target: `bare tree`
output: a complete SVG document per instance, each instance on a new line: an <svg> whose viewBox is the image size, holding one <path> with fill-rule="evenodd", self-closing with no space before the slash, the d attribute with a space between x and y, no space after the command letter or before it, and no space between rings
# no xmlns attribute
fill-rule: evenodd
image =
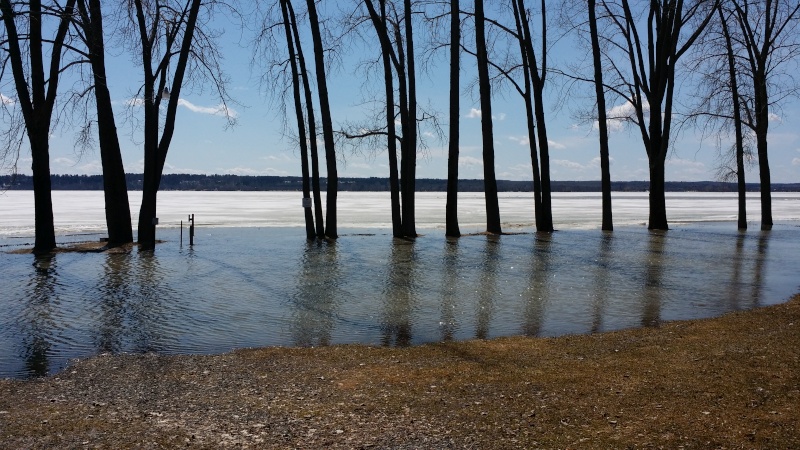
<svg viewBox="0 0 800 450"><path fill-rule="evenodd" d="M728 69L728 75L731 103L733 114L733 122L735 133L735 150L737 187L738 195L738 229L743 230L747 229L746 201L745 158L745 149L743 133L741 109L741 104L739 92L734 49L731 36L728 25L728 20L723 11L720 4L717 9L723 37L725 42L725 52Z"/></svg>
<svg viewBox="0 0 800 450"><path fill-rule="evenodd" d="M459 0L450 0L450 81L449 104L449 133L448 156L447 196L446 207L446 236L457 237L461 235L458 222L458 179L460 116L460 43L461 38Z"/></svg>
<svg viewBox="0 0 800 450"><path fill-rule="evenodd" d="M719 0L693 0L684 4L684 0L640 1L622 0L618 2L600 1L605 17L612 21L616 34L606 37L621 54L628 65L618 64L614 58L608 58L612 65L611 73L620 78L616 84L623 86L614 93L624 98L634 111L633 116L628 118L640 131L648 158L650 175L649 215L648 229L668 230L665 196L665 164L670 142L677 63L698 38L714 15L714 10Z"/></svg>
<svg viewBox="0 0 800 450"><path fill-rule="evenodd" d="M376 101L373 96L367 101L376 105L376 116L368 119L362 124L347 124L338 132L356 148L368 147L372 149L383 147L382 139L386 138L389 161L389 174L393 228L394 237L417 237L415 224L416 164L419 147L426 147L425 139L419 131L421 124L430 123L435 134L440 134L436 115L418 106L416 83L416 45L414 41L413 16L422 12L413 10L411 1L395 2L383 0L366 0L360 3L348 19L348 29L357 31L367 42L372 40L373 32L380 45L384 94ZM368 80L378 65L374 59L369 59L363 64ZM359 30L363 23L372 24L372 30L366 34ZM361 4L366 7L366 16L362 14ZM397 157L398 143L400 156L399 161ZM364 84L368 90L368 81Z"/></svg>
<svg viewBox="0 0 800 450"><path fill-rule="evenodd" d="M313 97L310 85L309 74L306 63L295 12L290 1L287 0L287 7L291 21L300 74L300 78L302 82L305 101L308 125L308 130L311 164L311 185L313 193L314 202L315 230L318 238L323 238L325 234L321 195L318 148L317 141L317 128L313 103Z"/></svg>
<svg viewBox="0 0 800 450"><path fill-rule="evenodd" d="M533 38L529 21L532 16L522 0L511 0L510 5L502 5L513 12L514 25L510 26L504 24L502 20L505 16L498 18L483 18L491 26L488 31L499 31L498 35L509 38L507 49L498 51L486 62L497 74L492 80L496 86L502 86L501 80L507 81L523 99L526 113L526 121L532 168L535 218L537 231L553 232L550 181L549 154L544 105L544 89L547 72L547 19L544 11L545 3L541 3L542 10L541 39L542 37L541 66L533 47ZM466 52L477 56L477 53L465 48ZM522 75L522 80L518 79L520 71ZM516 54L512 48L519 48Z"/></svg>
<svg viewBox="0 0 800 450"><path fill-rule="evenodd" d="M500 217L497 185L495 172L494 137L493 132L491 88L489 73L489 59L486 44L485 17L483 0L474 0L476 51L476 58L479 82L481 113L481 120L483 147L484 183L487 223L487 232L498 234L502 233Z"/></svg>
<svg viewBox="0 0 800 450"><path fill-rule="evenodd" d="M597 24L596 5L596 0L589 0L587 4L594 73L594 81L597 109L599 140L599 148L601 167L602 215L602 230L609 231L613 230L613 219L611 197L610 158L609 153L607 116L606 111L605 89L603 77L602 57Z"/></svg>
<svg viewBox="0 0 800 450"><path fill-rule="evenodd" d="M737 67L751 84L753 98L744 102L744 123L755 133L759 167L761 198L761 230L769 230L773 228L771 193L771 180L767 139L772 106L779 104L790 95L797 93L797 85L792 74L784 70L786 65L800 56L800 4L795 0L731 0L730 7L734 10L744 52L741 56L743 63Z"/></svg>
<svg viewBox="0 0 800 450"><path fill-rule="evenodd" d="M540 157L538 161L540 165L541 183L541 206L537 210L537 231L551 232L554 230L552 215L549 157L549 141L547 135L546 119L544 105L544 90L547 73L547 33L546 4L545 0L541 0L541 34L542 40L541 65L537 62L537 58L533 48L533 40L527 12L523 0L515 0L519 18L518 22L521 26L518 32L521 44L524 49L523 57L526 63L530 83L532 87L538 144Z"/></svg>
<svg viewBox="0 0 800 450"><path fill-rule="evenodd" d="M310 27L313 41L315 69L324 139L327 169L327 194L326 226L325 235L331 239L338 238L337 223L337 215L338 175L336 163L336 157L333 126L330 110L324 54L325 50L323 46L315 0L307 0Z"/></svg>
<svg viewBox="0 0 800 450"><path fill-rule="evenodd" d="M200 0L173 1L150 0L128 0L126 11L134 30L132 34L140 56L143 73L142 96L141 103L144 110L144 158L143 195L138 224L138 236L140 245L145 249L151 249L155 247L156 207L158 190L168 150L173 137L179 99L185 81L204 77L210 81L223 103L223 109L230 123L234 120L226 106L229 99L225 87L225 79L220 66L221 56L213 42L213 36L196 26L204 22L214 11L215 2L204 2ZM167 101L162 130L160 125L162 100ZM204 21L198 20L202 12ZM192 71L186 71L191 64Z"/></svg>
<svg viewBox="0 0 800 450"><path fill-rule="evenodd" d="M77 0L77 13L74 22L79 29L87 51L84 56L92 68L92 88L95 100L97 129L103 175L105 207L105 212L109 238L108 246L113 247L133 241L132 226L125 174L110 92L108 86L105 61L105 45L103 19L100 0ZM91 128L91 121L86 126L86 132Z"/></svg>
<svg viewBox="0 0 800 450"><path fill-rule="evenodd" d="M294 113L297 129L292 141L297 143L301 153L301 169L305 175L310 159L310 187L313 203L314 234L319 238L325 238L325 233L319 165L317 124L309 71L306 62L298 17L302 22L303 12L296 14L292 0L280 0L267 5L259 19L261 23L257 36L253 42L255 50L253 56L253 63L264 71L260 80L271 97L275 97L280 108L287 118L288 90L292 91ZM299 105L297 90L301 90ZM290 127L288 121L284 121L286 128ZM288 60L285 56L287 49L289 54Z"/></svg>
<svg viewBox="0 0 800 450"><path fill-rule="evenodd" d="M742 111L744 98L753 96L749 93L743 93L740 88L741 71L737 69L737 56L741 50L740 39L734 39L730 32L737 30L735 14L720 3L717 9L717 19L709 25L708 32L703 35L693 55L694 69L700 76L696 98L697 106L687 117L687 123L701 125L703 133L715 136L718 144L719 162L717 169L717 179L724 181L736 180L738 193L738 229L743 230L747 229L746 204L745 163L752 156L751 149L752 140L743 133ZM728 146L726 141L732 130L736 139L732 146Z"/></svg>
<svg viewBox="0 0 800 450"><path fill-rule="evenodd" d="M371 0L363 1L369 12L370 18L380 43L383 66L386 103L386 122L387 150L389 162L389 172L391 207L391 213L393 228L393 236L402 237L404 233L400 195L400 188L398 171L397 150L396 144L398 139L395 121L395 111L393 77L393 57L397 59L389 34L389 22L387 16L385 0L378 0L380 11L378 12Z"/></svg>
<svg viewBox="0 0 800 450"><path fill-rule="evenodd" d="M1 43L6 53L2 68L4 73L6 64L10 63L18 103L21 110L31 151L35 209L35 242L33 252L38 255L48 253L56 247L51 191L49 156L49 140L60 75L65 68L62 64L62 57L71 19L74 12L75 0L67 0L62 6L58 1L44 4L39 0L27 2L12 2L8 0L0 0L0 6L5 32L5 36ZM48 17L57 20L53 38L43 34L48 29L45 24ZM49 52L49 67L45 67L46 47Z"/></svg>
<svg viewBox="0 0 800 450"><path fill-rule="evenodd" d="M296 56L295 45L300 45L299 41L295 42L294 37L294 33L296 30L296 24L291 20L289 11L291 0L282 0L280 1L289 59L288 61L291 69L292 85L298 131L298 139L300 146L303 195L303 201L311 201L310 192L310 180L308 158L308 142L306 133L304 111L300 90L301 84ZM304 205L304 210L307 238L311 240L316 238L313 213L310 205Z"/></svg>

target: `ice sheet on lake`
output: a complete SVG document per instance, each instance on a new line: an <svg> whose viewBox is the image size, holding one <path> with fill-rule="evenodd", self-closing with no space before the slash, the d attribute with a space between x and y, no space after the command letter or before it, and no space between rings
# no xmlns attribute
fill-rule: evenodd
<svg viewBox="0 0 800 450"><path fill-rule="evenodd" d="M197 225L209 227L302 227L304 223L301 192L243 192L163 191L158 198L160 227L178 227L182 221L186 222L189 214L195 214ZM105 230L103 193L99 191L53 191L55 225L59 235L87 232L102 234ZM711 221L736 221L736 193L667 193L667 214L671 223L687 223ZM388 192L340 192L338 199L338 222L340 228L391 228L391 216ZM601 199L599 193L553 193L553 220L557 229L597 229L601 222ZM34 221L32 191L7 191L0 194L0 236L32 236ZM501 220L506 231L534 230L533 193L500 193ZM648 216L648 193L614 193L613 198L614 223L618 226L646 224ZM446 192L420 192L416 198L417 229L444 229ZM485 231L485 206L483 193L460 193L459 198L459 221L463 233ZM773 217L775 222L800 221L800 193L773 193ZM748 193L748 221L756 224L760 219L760 204L758 193ZM141 191L129 192L133 224L137 223Z"/></svg>

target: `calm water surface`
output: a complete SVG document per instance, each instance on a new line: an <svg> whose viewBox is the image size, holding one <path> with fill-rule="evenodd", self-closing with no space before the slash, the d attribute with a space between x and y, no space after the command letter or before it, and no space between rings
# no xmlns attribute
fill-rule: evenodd
<svg viewBox="0 0 800 450"><path fill-rule="evenodd" d="M0 309L0 377L24 377L51 374L63 369L71 359L105 352L218 353L236 348L273 345L310 346L356 342L377 345L410 345L428 342L514 335L549 336L657 325L663 321L716 316L726 312L782 302L800 290L800 225L788 220L770 232L750 231L740 234L730 222L679 224L668 232L652 233L640 226L624 226L609 234L595 229L567 229L551 234L526 233L496 237L476 235L448 241L438 229L421 230L426 235L414 241L393 239L384 228L344 229L337 243L307 242L297 227L199 227L195 247L180 243L178 228L160 228L159 237L165 240L154 253L102 254L63 253L44 258L0 252ZM24 236L0 236L1 250L17 248ZM97 235L61 236L59 241L97 239Z"/></svg>

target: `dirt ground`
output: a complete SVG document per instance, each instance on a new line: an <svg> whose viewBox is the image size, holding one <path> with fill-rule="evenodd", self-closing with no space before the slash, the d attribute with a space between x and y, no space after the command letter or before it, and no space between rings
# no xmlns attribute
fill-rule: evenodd
<svg viewBox="0 0 800 450"><path fill-rule="evenodd" d="M800 295L785 304L706 320L665 323L661 327L557 338L515 338L438 344L399 349L352 345L307 349L273 348L246 350L215 356L167 356L145 355L101 356L77 362L61 374L39 380L0 380L0 448L289 448L484 449L555 448L800 448Z"/></svg>

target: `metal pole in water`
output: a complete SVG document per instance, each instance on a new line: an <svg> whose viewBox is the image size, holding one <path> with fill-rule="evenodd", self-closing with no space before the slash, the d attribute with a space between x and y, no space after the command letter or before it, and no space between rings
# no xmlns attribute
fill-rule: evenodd
<svg viewBox="0 0 800 450"><path fill-rule="evenodd" d="M189 216L190 227L189 225L189 245L193 247L194 233L195 222L194 213Z"/></svg>
<svg viewBox="0 0 800 450"><path fill-rule="evenodd" d="M180 226L180 245L182 248L183 238L183 223L181 219Z"/></svg>

